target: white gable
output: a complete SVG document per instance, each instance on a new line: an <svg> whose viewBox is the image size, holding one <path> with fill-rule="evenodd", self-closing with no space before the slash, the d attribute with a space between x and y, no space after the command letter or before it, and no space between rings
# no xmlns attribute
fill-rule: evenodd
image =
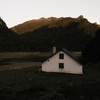
<svg viewBox="0 0 100 100"><path fill-rule="evenodd" d="M42 71L49 72L55 72L66 73L81 74L82 74L82 65L79 63L73 58L63 51L61 51L57 53L48 59L44 62L42 64ZM61 58L58 57L60 56L64 56L64 59L63 57Z"/></svg>

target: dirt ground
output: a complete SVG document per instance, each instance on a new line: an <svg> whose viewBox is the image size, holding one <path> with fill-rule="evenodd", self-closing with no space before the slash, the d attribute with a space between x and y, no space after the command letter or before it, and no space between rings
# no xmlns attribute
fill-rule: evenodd
<svg viewBox="0 0 100 100"><path fill-rule="evenodd" d="M32 67L37 66L35 67L40 66L41 66L41 62L11 62L7 63L7 62L1 65L0 66L0 71L7 70L19 69L24 68Z"/></svg>

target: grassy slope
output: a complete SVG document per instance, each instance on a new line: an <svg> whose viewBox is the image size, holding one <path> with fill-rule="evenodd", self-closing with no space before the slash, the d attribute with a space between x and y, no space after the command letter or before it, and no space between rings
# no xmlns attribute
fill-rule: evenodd
<svg viewBox="0 0 100 100"><path fill-rule="evenodd" d="M1 71L0 74L0 99L3 100L100 100L100 77L100 68L90 68L86 67L84 70L85 73L82 75L74 75L66 74L48 73L38 72L39 67L33 67L35 68L30 68L17 70L7 71Z"/></svg>

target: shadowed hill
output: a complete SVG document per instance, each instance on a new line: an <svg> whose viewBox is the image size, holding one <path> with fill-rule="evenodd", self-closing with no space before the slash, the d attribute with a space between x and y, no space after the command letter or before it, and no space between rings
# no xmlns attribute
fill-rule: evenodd
<svg viewBox="0 0 100 100"><path fill-rule="evenodd" d="M14 50L15 46L15 43L18 38L18 35L16 33L9 29L8 28L5 22L0 18L0 51L8 51L12 49L13 48Z"/></svg>

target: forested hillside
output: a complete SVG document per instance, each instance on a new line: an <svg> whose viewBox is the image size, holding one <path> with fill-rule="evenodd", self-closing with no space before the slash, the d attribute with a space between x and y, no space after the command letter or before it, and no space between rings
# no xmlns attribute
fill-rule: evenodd
<svg viewBox="0 0 100 100"><path fill-rule="evenodd" d="M14 27L10 29L9 30L5 23L1 18L0 21L0 51L4 52L5 51L51 51L52 47L55 46L59 49L60 48L65 48L72 51L83 51L85 47L91 39L95 36L95 32L99 29L99 25L91 23L85 18L82 16L77 17L79 18L73 18L69 17L63 18L65 17L57 18L53 17L47 18L40 18L42 19L28 21L24 23Z"/></svg>
<svg viewBox="0 0 100 100"><path fill-rule="evenodd" d="M24 45L27 45L27 48L25 49L31 48L32 50L36 49L36 51L39 50L41 51L44 50L42 51L46 50L48 51L49 50L54 46L58 47L59 48L66 48L70 50L78 51L83 50L86 45L91 38L92 37L84 32L84 31L77 29L78 23L74 22L75 23L71 23L68 27L62 28L64 27L57 27L59 28L55 27L49 28L46 26L42 27L37 30L35 30L35 31L20 35L21 39L22 40Z"/></svg>

